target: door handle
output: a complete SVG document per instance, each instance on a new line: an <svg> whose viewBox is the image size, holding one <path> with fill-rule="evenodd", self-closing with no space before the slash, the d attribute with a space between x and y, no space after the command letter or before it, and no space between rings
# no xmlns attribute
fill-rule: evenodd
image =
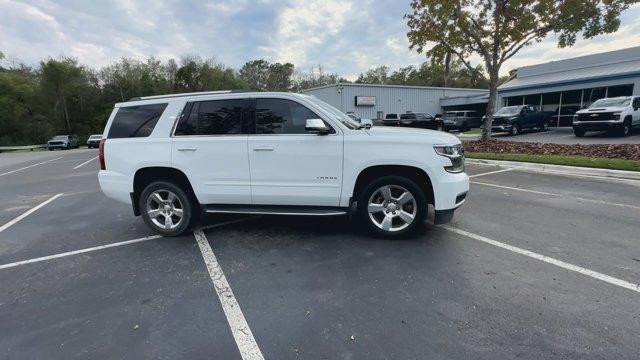
<svg viewBox="0 0 640 360"><path fill-rule="evenodd" d="M253 151L274 151L274 147L257 147L259 148L254 148Z"/></svg>
<svg viewBox="0 0 640 360"><path fill-rule="evenodd" d="M197 148L180 148L176 150L179 150L177 151L184 152L193 152L197 150Z"/></svg>

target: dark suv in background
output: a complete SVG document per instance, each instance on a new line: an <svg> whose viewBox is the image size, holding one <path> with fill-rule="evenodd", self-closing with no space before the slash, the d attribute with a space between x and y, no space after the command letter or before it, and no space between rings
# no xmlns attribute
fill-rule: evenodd
<svg viewBox="0 0 640 360"><path fill-rule="evenodd" d="M442 131L444 127L442 120L438 120L433 116L427 113L405 113L400 116L399 124L397 125L404 127L409 127L429 129L437 130Z"/></svg>
<svg viewBox="0 0 640 360"><path fill-rule="evenodd" d="M461 110L459 111L448 111L443 113L442 117L444 125L445 131L454 129L463 132L465 132L472 128L476 128L482 126L482 116L478 112L474 111Z"/></svg>

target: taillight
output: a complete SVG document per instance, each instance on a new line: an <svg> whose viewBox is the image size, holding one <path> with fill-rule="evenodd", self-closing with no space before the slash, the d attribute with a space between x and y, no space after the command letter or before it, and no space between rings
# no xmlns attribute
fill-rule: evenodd
<svg viewBox="0 0 640 360"><path fill-rule="evenodd" d="M104 151L104 147L106 140L107 139L102 139L99 144L99 157L100 169L102 170L106 170L105 160Z"/></svg>

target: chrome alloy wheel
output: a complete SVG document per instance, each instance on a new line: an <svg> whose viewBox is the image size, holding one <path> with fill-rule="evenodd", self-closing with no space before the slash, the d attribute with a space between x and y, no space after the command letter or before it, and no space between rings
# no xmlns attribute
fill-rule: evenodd
<svg viewBox="0 0 640 360"><path fill-rule="evenodd" d="M417 204L413 195L403 187L395 185L386 185L374 191L369 199L367 211L372 222L379 228L385 231L393 232L402 230L412 224L415 219L417 212Z"/></svg>
<svg viewBox="0 0 640 360"><path fill-rule="evenodd" d="M149 217L154 224L160 228L168 230L174 229L180 225L183 219L183 207L181 201L172 191L162 190L157 190L150 194L146 202L146 210Z"/></svg>

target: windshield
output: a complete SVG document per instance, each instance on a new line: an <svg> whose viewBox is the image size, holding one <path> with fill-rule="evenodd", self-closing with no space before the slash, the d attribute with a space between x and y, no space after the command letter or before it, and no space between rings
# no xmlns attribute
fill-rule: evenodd
<svg viewBox="0 0 640 360"><path fill-rule="evenodd" d="M53 140L65 140L69 137L65 135L57 135L59 136L54 136Z"/></svg>
<svg viewBox="0 0 640 360"><path fill-rule="evenodd" d="M626 107L630 105L631 98L629 97L621 97L619 98L610 98L600 99L594 102L590 107L590 108L599 107Z"/></svg>
<svg viewBox="0 0 640 360"><path fill-rule="evenodd" d="M398 115L396 114L387 114L385 118L386 119L397 119L398 117Z"/></svg>
<svg viewBox="0 0 640 360"><path fill-rule="evenodd" d="M327 111L334 119L340 122L348 128L353 130L363 128L361 125L339 110L332 106L324 102L313 96L308 97L313 103Z"/></svg>
<svg viewBox="0 0 640 360"><path fill-rule="evenodd" d="M454 112L445 112L442 117L445 118L449 118L454 117L458 115L458 113Z"/></svg>
<svg viewBox="0 0 640 360"><path fill-rule="evenodd" d="M509 107L504 107L502 108L497 112L493 115L515 115L519 113L520 107L518 106L507 106Z"/></svg>

